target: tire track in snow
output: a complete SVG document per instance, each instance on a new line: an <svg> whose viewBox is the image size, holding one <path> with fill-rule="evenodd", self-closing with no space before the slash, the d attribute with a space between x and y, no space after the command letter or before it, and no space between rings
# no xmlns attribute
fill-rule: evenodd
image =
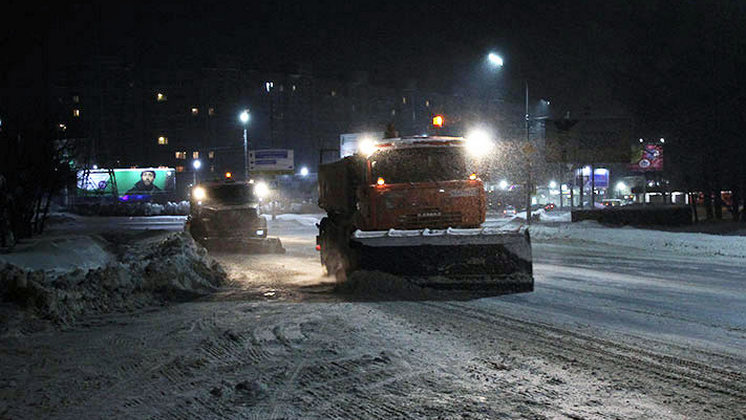
<svg viewBox="0 0 746 420"><path fill-rule="evenodd" d="M655 352L565 329L555 327L488 311L456 303L423 303L423 305L446 311L450 315L454 315L491 325L498 324L504 328L518 332L529 337L532 342L539 341L544 345L535 347L547 349L559 348L569 353L581 350L593 356L601 356L616 363L624 362L629 368L639 369L644 368L664 378L679 380L684 379L693 385L746 400L746 375L740 372L714 367L698 362Z"/></svg>

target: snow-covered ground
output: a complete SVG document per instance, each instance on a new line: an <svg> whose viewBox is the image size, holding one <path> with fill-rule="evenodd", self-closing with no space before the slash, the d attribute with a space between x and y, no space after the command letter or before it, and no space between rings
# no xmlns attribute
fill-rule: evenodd
<svg viewBox="0 0 746 420"><path fill-rule="evenodd" d="M410 300L383 277L394 298L334 293L334 284L322 272L314 246L315 224L322 215L282 215L269 223L270 235L279 235L288 251L286 255L215 255L229 274L230 285L199 301L173 305L157 310L94 317L63 331L31 332L0 338L0 417L19 418L57 417L274 418L743 418L746 405L746 268L742 251L745 238L605 227L589 222L571 225L558 222L533 224L532 230L535 292L455 302L436 295L430 300ZM373 274L362 280L374 286L378 278ZM493 226L519 221L493 220Z"/></svg>

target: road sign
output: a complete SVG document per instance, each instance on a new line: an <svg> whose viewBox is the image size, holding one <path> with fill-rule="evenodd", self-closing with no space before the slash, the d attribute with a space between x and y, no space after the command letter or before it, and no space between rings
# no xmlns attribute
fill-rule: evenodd
<svg viewBox="0 0 746 420"><path fill-rule="evenodd" d="M292 174L294 171L294 155L292 149L266 149L262 150L253 150L249 152L249 170L253 173L288 173Z"/></svg>

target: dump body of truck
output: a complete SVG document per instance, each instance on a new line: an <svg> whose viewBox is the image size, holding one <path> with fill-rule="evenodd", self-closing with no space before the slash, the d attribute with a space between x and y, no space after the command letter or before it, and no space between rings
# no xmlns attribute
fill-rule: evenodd
<svg viewBox="0 0 746 420"><path fill-rule="evenodd" d="M499 294L533 290L532 261L529 233L525 228L509 231L482 227L485 220L486 198L483 183L470 168L465 153L465 139L451 137L417 137L387 140L379 144L371 156L355 155L321 166L319 173L319 206L327 211L327 216L320 222L317 240L321 253L321 261L329 273L343 280L352 272L359 270L381 271L401 276L414 283L431 288L476 290Z"/></svg>

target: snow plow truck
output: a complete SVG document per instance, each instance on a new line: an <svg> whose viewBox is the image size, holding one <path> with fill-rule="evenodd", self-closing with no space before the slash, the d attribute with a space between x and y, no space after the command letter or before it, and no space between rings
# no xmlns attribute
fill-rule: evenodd
<svg viewBox="0 0 746 420"><path fill-rule="evenodd" d="M328 213L320 222L316 249L320 251L321 262L329 275L334 275L340 283L356 270L379 271L399 276L419 286L436 289L460 290L496 294L528 292L533 290L532 258L529 232L524 226L511 230L483 227L486 215L486 195L482 181L473 170L475 163L468 157L469 142L462 137L417 136L381 140L376 143L362 144L358 153L335 162L321 165L319 172L319 206Z"/></svg>
<svg viewBox="0 0 746 420"><path fill-rule="evenodd" d="M228 172L224 180L204 182L193 187L190 194L190 213L187 219L186 228L195 240L210 251L249 253L285 253L279 238L268 237L267 220L260 215L260 203L262 196L268 193L268 187L264 182L242 181L234 180Z"/></svg>

